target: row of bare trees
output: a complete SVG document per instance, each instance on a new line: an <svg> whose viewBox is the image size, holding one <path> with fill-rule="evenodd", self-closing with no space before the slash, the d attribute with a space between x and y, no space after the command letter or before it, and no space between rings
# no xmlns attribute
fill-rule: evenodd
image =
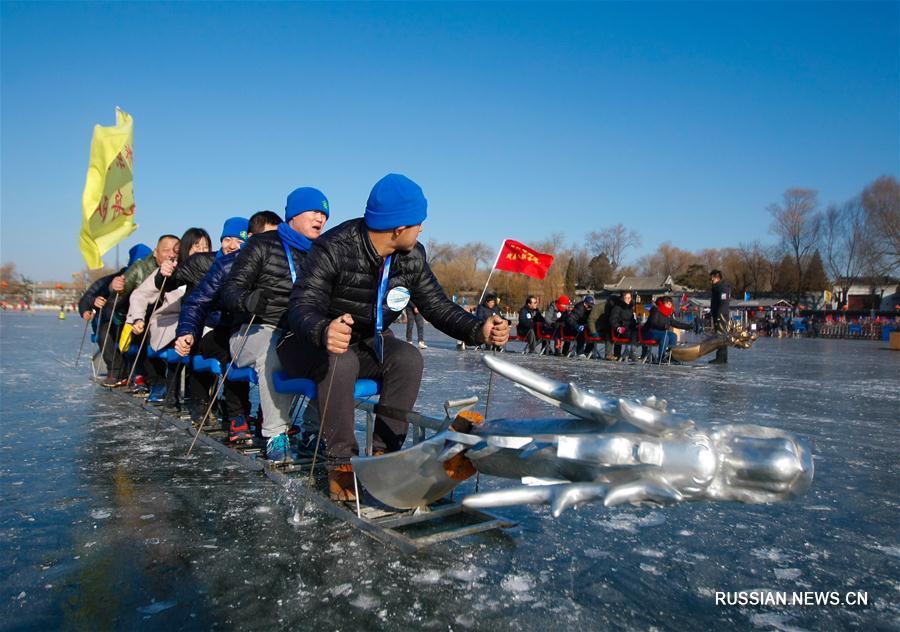
<svg viewBox="0 0 900 632"><path fill-rule="evenodd" d="M549 298L564 292L571 297L577 288L598 289L627 275L671 277L676 283L698 289L708 286L708 271L714 268L721 269L737 293L772 294L791 297L796 305L807 295L838 286L845 298L849 287L864 278L874 280L897 273L900 268L900 184L895 177L881 176L851 200L822 208L816 190L795 188L785 191L780 201L768 206L774 243L764 244L757 240L734 247L708 248L693 253L667 242L628 265L629 254L642 245L638 232L620 224L587 233L581 245L568 244L560 232L529 246L557 257L546 279L540 282L517 274L495 273L490 286L516 305L530 292ZM497 248L476 242L460 246L432 241L426 245L433 270L449 294L478 294L484 286Z"/></svg>

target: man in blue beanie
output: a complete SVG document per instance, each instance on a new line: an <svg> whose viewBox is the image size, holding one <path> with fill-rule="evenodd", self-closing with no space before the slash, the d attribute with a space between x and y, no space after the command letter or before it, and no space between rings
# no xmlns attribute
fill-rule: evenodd
<svg viewBox="0 0 900 632"><path fill-rule="evenodd" d="M242 326L231 336L230 349L235 366L255 368L258 378L260 404L263 416L262 435L267 439L266 454L268 459L275 462L289 462L292 458L287 431L290 425L289 412L292 396L275 392L271 375L281 367L275 346L279 339L290 294L304 259L313 242L321 233L330 214L328 200L322 192L312 187L303 187L295 190L288 196L285 211L285 221L274 230L254 235L237 255L227 279L222 286L222 297L225 308L234 315L234 323Z"/></svg>
<svg viewBox="0 0 900 632"><path fill-rule="evenodd" d="M424 247L417 241L427 214L427 202L421 188L407 177L390 173L375 184L369 197L363 218L346 221L319 238L304 261L290 298L287 319L290 330L279 350L282 365L292 375L313 378L317 383L319 412L328 456L330 496L335 500L355 500L353 474L348 460L359 452L354 432L354 385L357 378L373 378L381 381L381 405L408 410L415 406L424 365L418 349L391 335L390 324L397 319L411 299L428 321L449 336L474 344L504 345L508 338L508 323L498 316L482 321L452 302L443 291L427 264ZM405 439L407 423L378 415L375 422L374 451L380 453L399 450Z"/></svg>

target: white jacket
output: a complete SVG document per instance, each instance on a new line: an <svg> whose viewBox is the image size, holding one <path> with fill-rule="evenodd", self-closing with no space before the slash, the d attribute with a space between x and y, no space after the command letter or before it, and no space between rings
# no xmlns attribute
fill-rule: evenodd
<svg viewBox="0 0 900 632"><path fill-rule="evenodd" d="M150 319L149 323L145 323L145 328L149 333L148 343L152 349L159 350L174 341L181 307L181 300L187 288L183 285L175 289L166 292ZM147 312L156 302L160 292L155 285L156 269L130 295L129 308L125 323L132 324L138 320L144 320Z"/></svg>

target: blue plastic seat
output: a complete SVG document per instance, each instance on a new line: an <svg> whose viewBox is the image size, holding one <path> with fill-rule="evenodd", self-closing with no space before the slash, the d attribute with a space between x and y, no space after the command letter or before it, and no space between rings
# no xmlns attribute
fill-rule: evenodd
<svg viewBox="0 0 900 632"><path fill-rule="evenodd" d="M148 345L147 348L147 358L158 358L170 364L187 364L189 361L189 357L182 357L172 348L161 351L162 352L157 351Z"/></svg>
<svg viewBox="0 0 900 632"><path fill-rule="evenodd" d="M273 382L276 392L287 394L301 395L306 397L310 400L315 400L317 397L317 388L315 383L312 379L304 378L290 378L287 373L282 371L276 371L273 375ZM380 393L380 385L377 381L370 379L360 379L355 382L354 398L361 399L373 396Z"/></svg>
<svg viewBox="0 0 900 632"><path fill-rule="evenodd" d="M222 375L222 370L221 363L216 358L207 358L200 355L195 355L191 357L191 366L194 371L197 372L211 373L215 375Z"/></svg>
<svg viewBox="0 0 900 632"><path fill-rule="evenodd" d="M232 367L228 373L227 377L228 381L242 381L254 384L258 384L258 376L256 370L251 367Z"/></svg>

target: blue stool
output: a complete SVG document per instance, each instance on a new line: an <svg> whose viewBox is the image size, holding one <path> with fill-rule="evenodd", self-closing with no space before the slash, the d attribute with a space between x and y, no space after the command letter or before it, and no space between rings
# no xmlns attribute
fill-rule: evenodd
<svg viewBox="0 0 900 632"><path fill-rule="evenodd" d="M310 378L291 378L285 371L276 371L273 375L273 385L276 392L293 395L297 398L303 397L311 402L317 400L317 390L316 383ZM354 399L365 399L380 394L380 383L371 379L360 379L355 382ZM371 412L367 411L366 442L366 455L372 456L372 442L374 431L374 417Z"/></svg>
<svg viewBox="0 0 900 632"><path fill-rule="evenodd" d="M191 356L191 365L193 370L199 372L208 372L220 377L224 374L220 361L214 358L208 358L197 355ZM248 382L252 384L258 384L258 375L255 369L251 367L232 367L228 373L228 381L241 381Z"/></svg>
<svg viewBox="0 0 900 632"><path fill-rule="evenodd" d="M147 357L152 358L160 358L168 364L189 364L190 358L186 356L182 356L177 353L174 348L170 348L163 351L159 352L148 346L147 353Z"/></svg>

